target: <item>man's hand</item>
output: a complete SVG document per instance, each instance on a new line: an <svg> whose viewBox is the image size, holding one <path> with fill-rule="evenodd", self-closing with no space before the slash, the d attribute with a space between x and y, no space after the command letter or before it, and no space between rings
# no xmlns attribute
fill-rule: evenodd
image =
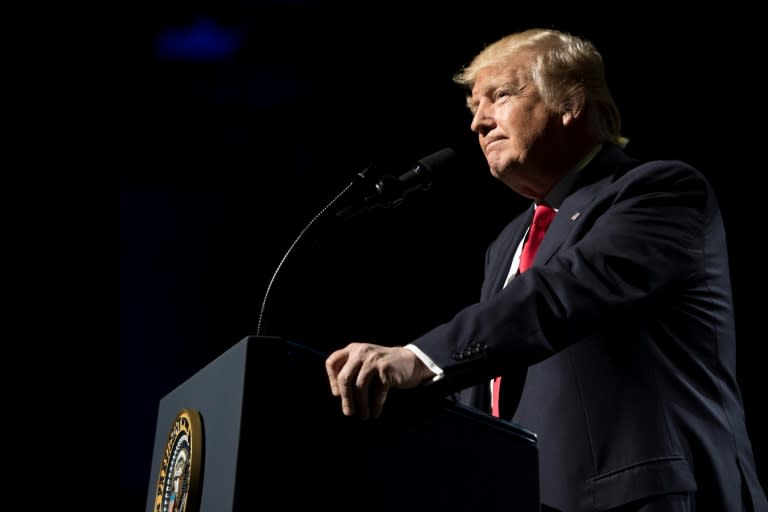
<svg viewBox="0 0 768 512"><path fill-rule="evenodd" d="M352 343L334 352L326 359L326 369L329 379L332 394L341 398L342 411L345 416L356 416L364 420L371 416L377 419L381 414L390 388L415 388L434 375L418 358L414 353L404 347L388 347L365 343Z"/></svg>

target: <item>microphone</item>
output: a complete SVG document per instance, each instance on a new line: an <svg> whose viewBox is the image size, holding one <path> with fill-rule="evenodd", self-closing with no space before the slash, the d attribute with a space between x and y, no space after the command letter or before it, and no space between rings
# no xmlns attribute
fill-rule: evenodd
<svg viewBox="0 0 768 512"><path fill-rule="evenodd" d="M454 165L457 159L457 153L451 148L444 148L419 160L415 166L399 176L386 175L379 177L371 186L372 179L370 175L376 167L372 166L357 174L357 176L367 190L362 199L339 211L336 215L341 217L358 215L369 210L380 207L389 208L395 207L402 203L406 197L415 192L429 190L432 186L434 177L438 170L445 170Z"/></svg>

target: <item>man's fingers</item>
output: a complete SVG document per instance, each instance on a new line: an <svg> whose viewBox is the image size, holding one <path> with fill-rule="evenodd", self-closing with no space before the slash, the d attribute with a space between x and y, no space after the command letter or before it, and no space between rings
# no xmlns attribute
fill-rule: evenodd
<svg viewBox="0 0 768 512"><path fill-rule="evenodd" d="M340 397L343 414L350 417L356 413L356 394L355 385L361 362L350 355L349 349L342 349L334 352L327 358L325 364L332 395Z"/></svg>
<svg viewBox="0 0 768 512"><path fill-rule="evenodd" d="M348 359L341 370L338 374L337 383L341 400L342 411L347 416L352 416L359 413L360 404L358 402L357 388L356 384L358 375L360 370L361 362L355 359Z"/></svg>
<svg viewBox="0 0 768 512"><path fill-rule="evenodd" d="M360 419L365 420L369 418L371 413L371 398L369 394L372 379L376 375L370 358L366 358L360 368L355 384L355 389L356 411L357 415Z"/></svg>
<svg viewBox="0 0 768 512"><path fill-rule="evenodd" d="M346 350L337 350L328 357L325 362L325 366L331 390L333 396L340 396L340 390L338 382L339 373L343 367L348 357L348 354Z"/></svg>
<svg viewBox="0 0 768 512"><path fill-rule="evenodd" d="M391 384L384 379L386 363L385 355L390 353L391 349L362 344L351 344L346 347L332 353L325 361L326 370L332 394L340 398L343 412L345 416L356 416L365 421L372 416L376 418L381 415Z"/></svg>

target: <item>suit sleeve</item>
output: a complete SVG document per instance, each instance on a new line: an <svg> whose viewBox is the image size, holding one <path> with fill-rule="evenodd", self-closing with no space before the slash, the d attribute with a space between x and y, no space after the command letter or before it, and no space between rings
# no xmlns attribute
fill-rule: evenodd
<svg viewBox="0 0 768 512"><path fill-rule="evenodd" d="M702 241L711 218L719 213L714 193L705 178L694 168L675 160L645 163L616 179L608 179L598 186L576 221L563 218L555 220L562 228L550 227L549 235L562 237L560 248L546 261L539 262L489 299L463 308L449 321L438 326L412 342L445 372L446 385L455 384L455 389L482 381L515 367L525 368L542 360L612 323L624 321L636 315L645 314L650 306L664 300L696 272L703 248Z"/></svg>

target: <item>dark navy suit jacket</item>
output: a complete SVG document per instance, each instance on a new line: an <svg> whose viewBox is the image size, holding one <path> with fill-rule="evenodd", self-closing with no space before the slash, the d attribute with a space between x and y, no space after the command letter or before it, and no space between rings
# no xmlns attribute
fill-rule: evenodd
<svg viewBox="0 0 768 512"><path fill-rule="evenodd" d="M463 309L453 319L412 342L445 371L443 380L435 384L466 405L489 411L489 379L503 373L502 416L538 435L541 503L565 511L604 510L657 494L697 491L697 511L729 512L768 509L757 475L736 375L736 340L726 237L716 194L702 174L682 161L635 161L615 146L607 146L582 170L571 193L565 198L538 251L533 267L503 287L515 251L531 221L532 209L512 220L488 248L480 302Z"/></svg>

